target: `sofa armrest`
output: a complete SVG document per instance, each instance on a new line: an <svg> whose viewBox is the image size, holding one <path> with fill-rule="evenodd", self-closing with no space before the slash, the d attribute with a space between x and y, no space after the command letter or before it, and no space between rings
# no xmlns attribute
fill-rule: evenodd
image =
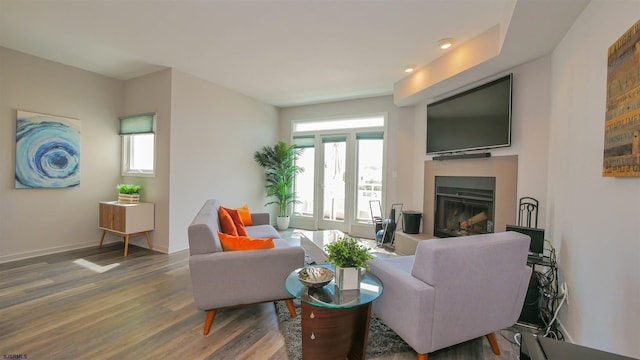
<svg viewBox="0 0 640 360"><path fill-rule="evenodd" d="M382 320L402 337L413 348L420 353L428 353L425 349L425 340L431 339L432 331L433 310L435 302L435 288L410 275L410 267L402 262L412 263L412 256L398 258L384 259L380 258L369 261L370 271L382 281L384 287L382 295L373 303L373 312L379 316Z"/></svg>
<svg viewBox="0 0 640 360"><path fill-rule="evenodd" d="M252 225L270 225L270 214L268 213L251 213L252 223Z"/></svg>
<svg viewBox="0 0 640 360"><path fill-rule="evenodd" d="M189 261L195 304L199 309L206 310L221 308L231 306L277 300L291 297L284 287L286 277L294 270L304 265L304 250L297 246L290 246L270 249L220 252L205 254L191 255Z"/></svg>

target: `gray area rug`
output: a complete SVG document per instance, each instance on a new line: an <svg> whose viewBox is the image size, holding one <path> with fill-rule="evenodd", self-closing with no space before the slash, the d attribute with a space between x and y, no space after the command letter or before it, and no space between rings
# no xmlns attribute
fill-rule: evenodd
<svg viewBox="0 0 640 360"><path fill-rule="evenodd" d="M411 347L392 330L381 321L377 316L372 314L370 322L370 326L366 354L366 359L402 352L412 351ZM276 310L280 330L284 337L288 355L290 360L298 360L302 359L302 352L301 347L302 343L301 334L301 309L299 300L294 300L296 311L298 315L296 318L292 318L284 301L280 301L276 302Z"/></svg>

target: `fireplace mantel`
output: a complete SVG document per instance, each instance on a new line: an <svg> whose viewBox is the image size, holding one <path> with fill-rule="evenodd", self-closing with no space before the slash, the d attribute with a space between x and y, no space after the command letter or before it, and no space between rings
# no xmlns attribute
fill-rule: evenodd
<svg viewBox="0 0 640 360"><path fill-rule="evenodd" d="M447 161L427 160L424 166L424 183L423 234L432 235L434 230L435 192L435 176L471 176L496 177L495 202L495 232L504 231L507 224L515 224L517 212L517 179L518 159L517 155L484 158L468 159L459 159Z"/></svg>

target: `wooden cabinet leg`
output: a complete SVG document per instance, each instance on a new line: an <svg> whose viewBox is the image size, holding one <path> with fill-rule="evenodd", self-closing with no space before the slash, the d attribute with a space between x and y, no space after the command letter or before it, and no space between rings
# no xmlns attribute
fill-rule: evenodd
<svg viewBox="0 0 640 360"><path fill-rule="evenodd" d="M124 256L128 256L128 251L129 241L130 237L135 236L140 236L144 234L146 237L147 243L149 247L150 250L153 250L153 247L150 236L149 231L143 231L145 232L141 232L125 234L118 232L114 232L113 233L123 237L124 241ZM105 236L108 231L111 232L113 231L106 230L103 230L103 232L100 241L99 248L102 248L103 243Z"/></svg>
<svg viewBox="0 0 640 360"><path fill-rule="evenodd" d="M153 250L152 244L150 238L149 231L146 231L145 233L149 249L152 250Z"/></svg>
<svg viewBox="0 0 640 360"><path fill-rule="evenodd" d="M102 248L103 241L105 237L106 231L107 230L103 230L99 245L99 248Z"/></svg>
<svg viewBox="0 0 640 360"><path fill-rule="evenodd" d="M129 236L130 235L125 235L124 238L125 241L124 246L124 256L126 257L128 253Z"/></svg>

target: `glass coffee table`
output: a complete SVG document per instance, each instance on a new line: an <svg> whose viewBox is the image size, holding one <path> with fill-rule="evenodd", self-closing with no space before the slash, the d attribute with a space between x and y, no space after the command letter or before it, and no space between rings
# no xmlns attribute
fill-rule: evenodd
<svg viewBox="0 0 640 360"><path fill-rule="evenodd" d="M292 272L285 281L285 287L290 294L301 301L302 347L303 360L328 359L365 359L371 309L371 303L380 296L383 290L382 282L375 276L367 272L360 283L360 290L354 290L340 291L336 286L334 280L324 287L315 289L304 286L297 278L297 274L302 268ZM320 265L335 271L335 266L331 264Z"/></svg>
<svg viewBox="0 0 640 360"><path fill-rule="evenodd" d="M343 232L336 230L319 230L315 231L300 231L300 246L304 249L306 254L310 256L317 264L326 264L328 255L325 250L325 246L330 243L336 241L344 236Z"/></svg>
<svg viewBox="0 0 640 360"><path fill-rule="evenodd" d="M306 254L310 256L317 264L326 264L328 255L325 249L326 245L335 241L345 236L345 234L338 230L324 230L310 231L302 230L300 233L300 246L304 249ZM358 242L369 249L376 248L376 241L362 238L357 238Z"/></svg>

